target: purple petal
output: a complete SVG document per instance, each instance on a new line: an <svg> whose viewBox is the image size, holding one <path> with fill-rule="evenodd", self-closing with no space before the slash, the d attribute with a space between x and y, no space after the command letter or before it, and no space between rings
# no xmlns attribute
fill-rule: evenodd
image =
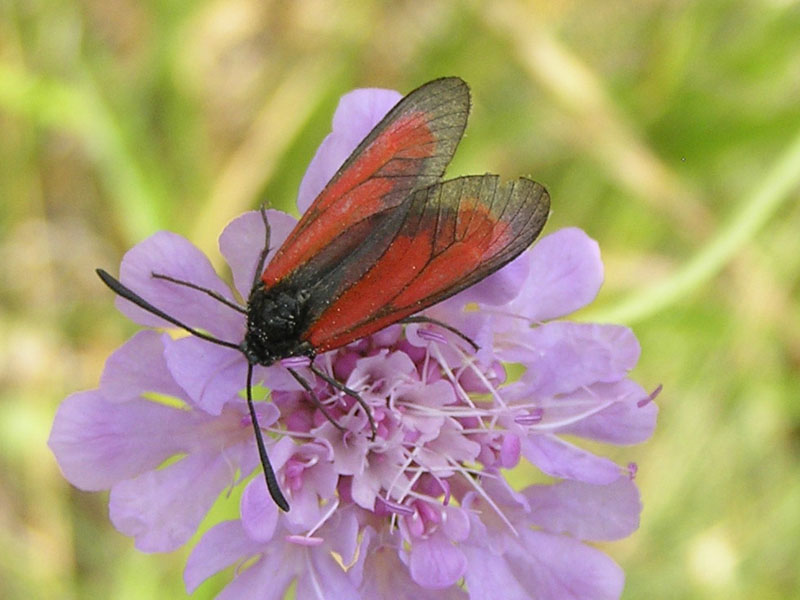
<svg viewBox="0 0 800 600"><path fill-rule="evenodd" d="M603 280L603 268L598 244L581 230L576 228L566 228L544 237L534 246L531 252L529 273L521 294L513 301L511 311L523 315L536 323L566 315L588 304L596 297Z"/></svg>
<svg viewBox="0 0 800 600"><path fill-rule="evenodd" d="M430 442L417 457L417 461L421 464L429 464L433 466L445 457L444 464L454 461L463 462L471 462L476 460L481 450L480 444L462 434L460 429L447 422L440 432L438 437ZM426 450L433 454L431 457Z"/></svg>
<svg viewBox="0 0 800 600"><path fill-rule="evenodd" d="M640 407L638 403L649 395L639 385L628 379L612 384L596 384L588 390L597 401L614 401L610 406L588 417L582 419L566 427L560 428L558 432L572 434L598 441L620 445L637 444L649 439L655 428L659 405L653 402L649 402Z"/></svg>
<svg viewBox="0 0 800 600"><path fill-rule="evenodd" d="M302 386L294 378L287 369L283 367L279 362L268 367L257 366L254 372L254 382L260 381L273 392L278 391L299 391L303 390ZM297 369L307 381L313 379L311 376L305 377L309 372L307 368Z"/></svg>
<svg viewBox="0 0 800 600"><path fill-rule="evenodd" d="M315 435L319 440L326 440L329 444L333 451L334 463L329 467L341 475L355 475L357 481L363 473L367 465L367 455L369 448L369 440L364 436L345 434L335 429L330 423L326 422L314 431Z"/></svg>
<svg viewBox="0 0 800 600"><path fill-rule="evenodd" d="M491 469L486 473L490 475L482 483L483 489L493 501L511 521L523 520L530 511L530 506L523 494L513 489L498 469ZM495 523L495 529L500 529L505 535L507 526L504 520L493 514L483 495L472 492L468 492L475 495L467 505L466 497L463 503L466 507L476 506L475 510L482 512L482 521L477 521L478 524L482 523ZM487 536L480 524L477 528L477 534ZM474 538L476 521L472 520L472 530ZM493 532L489 531L488 536Z"/></svg>
<svg viewBox="0 0 800 600"><path fill-rule="evenodd" d="M58 409L48 443L65 477L78 488L86 490L108 489L116 483L156 467L166 459L181 450L181 445L172 432L185 426L191 416L185 411L141 399L120 403L110 403L100 391L93 390L74 394L65 399Z"/></svg>
<svg viewBox="0 0 800 600"><path fill-rule="evenodd" d="M184 572L184 580L188 594L192 593L203 581L238 561L253 555L257 553L261 546L246 535L240 520L232 520L217 524L207 531L193 549L188 559Z"/></svg>
<svg viewBox="0 0 800 600"><path fill-rule="evenodd" d="M617 479L621 472L619 467L612 461L606 458L599 457L550 435L532 435L522 438L522 451L525 457L545 473L551 476L566 479L571 479L601 485L609 484Z"/></svg>
<svg viewBox="0 0 800 600"><path fill-rule="evenodd" d="M474 302L494 306L506 304L511 301L521 293L530 269L532 251L526 251L504 267L486 278L460 293L455 297L464 304Z"/></svg>
<svg viewBox="0 0 800 600"><path fill-rule="evenodd" d="M358 89L342 96L333 118L333 131L323 141L312 160L300 185L298 196L298 209L303 214L350 154L372 129L401 98L399 92L382 89Z"/></svg>
<svg viewBox="0 0 800 600"><path fill-rule="evenodd" d="M540 600L610 600L618 598L621 593L624 581L624 573L612 560L599 551L570 538L519 527L517 536L506 535L507 544L504 552L493 552L485 542L486 535L477 535L481 529L477 516L473 516L473 532L470 542L463 547L470 563L464 577L472 599L483 600L526 600L533 598Z"/></svg>
<svg viewBox="0 0 800 600"><path fill-rule="evenodd" d="M295 570L288 568L285 562L275 548L270 548L271 552L244 570L236 573L234 579L216 596L216 600L236 600L247 599L270 600L281 600L285 598L287 589L297 575Z"/></svg>
<svg viewBox="0 0 800 600"><path fill-rule="evenodd" d="M506 554L507 562L514 576L530 594L539 600L615 600L620 597L624 583L624 573L616 563L597 549L585 545L571 538L542 532L522 529L520 533L520 544L511 544Z"/></svg>
<svg viewBox="0 0 800 600"><path fill-rule="evenodd" d="M468 567L465 573L465 581L471 600L530 600L538 597L523 588L510 568L504 556L496 554L484 546L464 545L464 552L468 560Z"/></svg>
<svg viewBox="0 0 800 600"><path fill-rule="evenodd" d="M332 557L329 550L324 547L306 549L310 559L306 563L310 568L305 569L299 574L297 584L297 598L338 599L354 599L358 598L357 590L345 571L341 567L337 561Z"/></svg>
<svg viewBox="0 0 800 600"><path fill-rule="evenodd" d="M353 502L357 505L371 512L374 508L377 495L381 488L381 479L373 472L377 469L372 469L357 477L353 478L350 492Z"/></svg>
<svg viewBox="0 0 800 600"><path fill-rule="evenodd" d="M502 358L507 361L523 363L528 368L523 378L529 385L529 393L533 395L546 396L569 392L597 382L614 382L623 379L629 370L635 366L640 353L640 345L630 329L621 326L562 322L553 322L531 329L521 331L516 335L519 346L502 351Z"/></svg>
<svg viewBox="0 0 800 600"><path fill-rule="evenodd" d="M334 133L352 138L358 144L402 98L401 94L394 90L379 88L359 88L345 94L341 97L332 121L332 129Z"/></svg>
<svg viewBox="0 0 800 600"><path fill-rule="evenodd" d="M241 297L246 301L249 296L259 258L265 242L265 230L260 211L250 211L238 217L229 223L223 231L219 239L219 249L231 268L234 284ZM270 228L269 252L266 265L277 250L297 222L295 218L283 212L275 210L268 210L267 215Z"/></svg>
<svg viewBox="0 0 800 600"><path fill-rule="evenodd" d="M427 328L444 335L451 342L446 345L438 345L438 350L441 354L441 361L454 370L461 370L464 364L464 352L475 356L477 366L485 367L494 363L501 366L495 355L495 340L497 336L496 315L490 315L488 311L465 311L462 299L458 296L440 303L425 311L424 315L441 321L465 335L479 346L477 353L474 348L458 336L435 325L419 324L410 324L405 327L406 338L410 345L425 348L430 343L420 336L417 330ZM514 325L515 332L521 327L528 327L527 323L516 319ZM485 387L481 386L483 392Z"/></svg>
<svg viewBox="0 0 800 600"><path fill-rule="evenodd" d="M402 563L395 549L387 545L377 545L372 548L362 547L360 554L365 556L362 582L359 589L360 597L366 600L466 600L467 594L457 586L452 586L445 589L430 590L420 586L410 578L408 567Z"/></svg>
<svg viewBox="0 0 800 600"><path fill-rule="evenodd" d="M388 352L384 350L379 354L358 359L356 366L351 373L348 382L355 381L362 381L383 382L385 386L391 385L416 371L416 366L409 356L403 351Z"/></svg>
<svg viewBox="0 0 800 600"><path fill-rule="evenodd" d="M335 501L335 492L339 477L330 464L322 460L317 464L304 470L302 476L302 486L298 489L293 489L290 500L292 509L285 517L287 525L304 531L315 527L325 515L330 506L330 502Z"/></svg>
<svg viewBox="0 0 800 600"><path fill-rule="evenodd" d="M176 340L166 340L165 356L167 364L176 381L180 384L196 406L213 415L219 415L226 403L239 398L239 392L245 388L247 364L243 355L236 350L220 347L194 337L186 337Z"/></svg>
<svg viewBox="0 0 800 600"><path fill-rule="evenodd" d="M277 508L268 493L263 475L259 475L247 484L240 503L240 511L245 530L251 538L265 542L271 539L274 534L274 527L272 520L278 518ZM273 443L266 439L268 457L279 482L282 478L282 471L287 461L300 450L309 446L300 447L288 436L279 439ZM292 491L283 480L281 484L282 491L286 496L291 506L291 512L283 517L284 524L298 515L297 504L291 493ZM262 426L268 426L277 419L263 420L259 414L259 421ZM273 404L266 404L269 408L278 413ZM270 512L275 511L274 518Z"/></svg>
<svg viewBox="0 0 800 600"><path fill-rule="evenodd" d="M326 524L325 532L325 536L332 550L340 556L344 564L351 565L357 560L358 556L360 529L361 527L357 519L356 510L344 508L340 508Z"/></svg>
<svg viewBox="0 0 800 600"><path fill-rule="evenodd" d="M134 479L123 481L112 488L109 503L110 520L119 531L136 539L135 546L143 552L168 552L176 549L189 540L221 491L235 481L236 467L229 461L229 456L213 452L192 454L175 463L156 471L149 471Z"/></svg>
<svg viewBox="0 0 800 600"><path fill-rule="evenodd" d="M257 475L246 487L241 500L241 509L242 522L246 533L251 539L261 542L269 542L273 537L278 521L278 508L268 493L265 481L263 476Z"/></svg>
<svg viewBox="0 0 800 600"><path fill-rule="evenodd" d="M376 536L375 530L370 524L363 527L359 537L356 555L350 566L348 573L352 580L356 585L361 586L380 577L374 568L367 571L368 577L364 579L365 567L366 563L374 554L377 549L372 547ZM376 594L369 596L364 596L362 592L362 597L382 597ZM397 553L394 551L395 560L397 560ZM394 537L399 537L396 533ZM381 545L386 548L386 544Z"/></svg>
<svg viewBox="0 0 800 600"><path fill-rule="evenodd" d="M510 433L503 436L501 448L499 456L499 466L508 469L512 468L518 464L521 451L521 444L519 436Z"/></svg>
<svg viewBox="0 0 800 600"><path fill-rule="evenodd" d="M430 589L442 589L453 585L463 576L467 566L467 561L462 551L456 547L442 534L438 532L427 539L415 539L412 544L409 563L409 568L412 579L421 586Z"/></svg>
<svg viewBox="0 0 800 600"><path fill-rule="evenodd" d="M242 340L244 329L244 319L242 315L200 291L167 281L154 278L153 273L164 275L215 291L227 299L232 300L230 289L217 275L205 255L184 238L176 234L162 231L153 235L128 251L123 258L120 268L120 279L122 283L163 312L189 325L207 330L216 336L229 341ZM117 297L116 304L119 310L139 324L157 327L172 327L174 326L136 306L127 300Z"/></svg>
<svg viewBox="0 0 800 600"><path fill-rule="evenodd" d="M633 533L638 527L641 504L636 486L627 476L621 476L613 483L606 485L593 485L575 481L564 481L551 485L534 485L525 489L523 493L530 503L532 508L530 519L533 524L552 533L565 533L582 540L610 541L623 538Z"/></svg>
<svg viewBox="0 0 800 600"><path fill-rule="evenodd" d="M150 330L145 330L138 333L113 353L107 360L100 382L100 388L106 398L112 402L124 402L138 397L144 392L152 392L182 399L185 395L182 389L177 384L167 368L164 356L164 345L161 334Z"/></svg>
<svg viewBox="0 0 800 600"><path fill-rule="evenodd" d="M469 536L470 528L469 516L466 510L455 506L448 506L443 509L445 513L445 517L442 523L442 529L448 539L457 542L464 541Z"/></svg>

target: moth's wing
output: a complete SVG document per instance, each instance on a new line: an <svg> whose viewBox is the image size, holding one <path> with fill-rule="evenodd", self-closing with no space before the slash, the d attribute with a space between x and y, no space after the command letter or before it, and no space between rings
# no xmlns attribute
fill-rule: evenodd
<svg viewBox="0 0 800 600"><path fill-rule="evenodd" d="M464 132L470 106L469 88L461 79L452 77L432 81L411 92L397 104L357 147L307 210L264 271L262 281L269 287L282 283L303 288L316 281L375 233L383 219L396 208L408 201L413 191L430 186L440 180Z"/></svg>
<svg viewBox="0 0 800 600"><path fill-rule="evenodd" d="M512 260L528 247L542 230L549 213L549 196L543 186L531 180L522 178L499 186L496 174L458 178L440 183L414 193L410 203L393 217L398 222L391 225L395 233L379 257L371 261L368 269L353 281L347 272L350 267L346 261L318 284L322 293L312 292L311 311L315 313L304 337L318 352L336 348L375 332L399 320L447 298L486 277Z"/></svg>

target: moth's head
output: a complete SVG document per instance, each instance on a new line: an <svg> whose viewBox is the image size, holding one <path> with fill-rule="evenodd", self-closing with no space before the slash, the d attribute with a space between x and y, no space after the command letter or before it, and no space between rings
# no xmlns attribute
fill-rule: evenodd
<svg viewBox="0 0 800 600"><path fill-rule="evenodd" d="M281 359L292 356L313 355L313 349L308 342L301 340L307 327L307 318L305 305L308 298L308 294L293 290L260 287L252 293L248 303L247 316L247 331L240 347L249 363L268 366Z"/></svg>

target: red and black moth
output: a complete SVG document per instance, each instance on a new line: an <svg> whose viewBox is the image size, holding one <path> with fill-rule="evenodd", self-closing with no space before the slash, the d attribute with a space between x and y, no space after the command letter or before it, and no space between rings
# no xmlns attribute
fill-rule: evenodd
<svg viewBox="0 0 800 600"><path fill-rule="evenodd" d="M357 394L313 365L315 355L344 346L398 322L413 319L412 315L451 296L490 275L523 252L541 232L549 212L549 197L543 186L523 177L500 185L498 175L469 176L440 181L464 132L470 107L469 88L459 77L432 80L406 95L360 143L311 205L264 269L269 243L269 227L263 210L266 237L246 307L235 305L210 290L154 272L152 276L207 293L247 315L247 330L242 342L219 340L168 315L103 270L96 270L104 283L117 294L170 323L208 341L241 351L248 363L246 394L266 482L273 500L286 512L290 509L271 467L253 406L252 377L254 364L267 366L288 357L308 357L312 373L360 401L371 422L370 411ZM289 366L289 370L323 411L308 382Z"/></svg>

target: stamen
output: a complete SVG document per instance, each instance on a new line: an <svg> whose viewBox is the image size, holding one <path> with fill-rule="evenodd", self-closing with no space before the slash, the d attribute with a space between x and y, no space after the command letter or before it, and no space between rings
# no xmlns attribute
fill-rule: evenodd
<svg viewBox="0 0 800 600"><path fill-rule="evenodd" d="M374 441L376 436L376 424L373 416L372 411L360 394L314 366L313 361L308 366L314 374L333 387L354 399L361 406L369 421L371 433L370 441Z"/></svg>
<svg viewBox="0 0 800 600"><path fill-rule="evenodd" d="M424 329L419 329L417 333L419 337L428 341L446 344L447 340L444 335L438 332L432 330Z"/></svg>
<svg viewBox="0 0 800 600"><path fill-rule="evenodd" d="M663 384L659 384L646 398L642 399L637 402L637 407L641 408L645 406L652 401L659 395L663 388Z"/></svg>
<svg viewBox="0 0 800 600"><path fill-rule="evenodd" d="M289 535L283 538L288 542L297 544L303 546L310 547L319 546L324 542L323 538L297 535Z"/></svg>
<svg viewBox="0 0 800 600"><path fill-rule="evenodd" d="M553 430L564 427L583 420L606 409L608 407L614 404L617 400L609 400L582 412L557 420L548 421L547 423L536 428L540 431Z"/></svg>
<svg viewBox="0 0 800 600"><path fill-rule="evenodd" d="M433 346L431 350L434 357L439 364L442 370L455 389L459 398L472 408L476 408L473 400L460 384L437 347ZM464 357L463 353L460 354Z"/></svg>
<svg viewBox="0 0 800 600"><path fill-rule="evenodd" d="M491 383L482 371L476 366L474 358L468 356L464 353L460 351L461 358L466 366L472 370L473 374L477 376L484 385L487 392L489 392L497 403L504 408L508 406L497 390Z"/></svg>
<svg viewBox="0 0 800 600"><path fill-rule="evenodd" d="M422 366L422 377L421 377L423 385L428 385L428 381L430 364L431 359L430 344L426 349Z"/></svg>
<svg viewBox="0 0 800 600"><path fill-rule="evenodd" d="M336 510L339 506L339 500L335 499L331 504L329 509L316 525L307 532L307 536L312 536L314 532L322 526L330 517Z"/></svg>
<svg viewBox="0 0 800 600"><path fill-rule="evenodd" d="M542 408L538 407L532 409L529 413L515 417L514 422L520 425L526 426L529 425L533 425L541 422L543 417L544 411Z"/></svg>
<svg viewBox="0 0 800 600"><path fill-rule="evenodd" d="M516 529L496 503L486 492L482 487L477 480L472 477L457 463L452 461L455 471L459 472L466 481L475 489L478 494L494 511L512 532L515 536L519 535Z"/></svg>
<svg viewBox="0 0 800 600"><path fill-rule="evenodd" d="M414 509L408 506L394 502L383 497L379 496L378 498L385 506L389 511L395 514L402 516L412 516L414 513Z"/></svg>
<svg viewBox="0 0 800 600"><path fill-rule="evenodd" d="M416 473L427 474L432 476L437 472L441 472L452 473L453 469L449 466L433 467L427 467L416 466L414 467L410 467L406 470L411 473ZM477 468L463 467L464 472L473 474L474 476L478 476L486 478L498 478L490 472Z"/></svg>
<svg viewBox="0 0 800 600"><path fill-rule="evenodd" d="M637 463L633 462L631 462L627 464L628 476L631 480L635 479L635 477L638 471L638 467Z"/></svg>
<svg viewBox="0 0 800 600"><path fill-rule="evenodd" d="M303 431L273 427L263 427L262 430L269 433L281 436L289 436L294 438L303 439L314 440L318 439L317 435L307 431Z"/></svg>
<svg viewBox="0 0 800 600"><path fill-rule="evenodd" d="M404 499L407 497L418 497L416 492L413 489L420 479L425 473L424 469L417 472L409 479L409 483L403 491L400 496L400 500Z"/></svg>

